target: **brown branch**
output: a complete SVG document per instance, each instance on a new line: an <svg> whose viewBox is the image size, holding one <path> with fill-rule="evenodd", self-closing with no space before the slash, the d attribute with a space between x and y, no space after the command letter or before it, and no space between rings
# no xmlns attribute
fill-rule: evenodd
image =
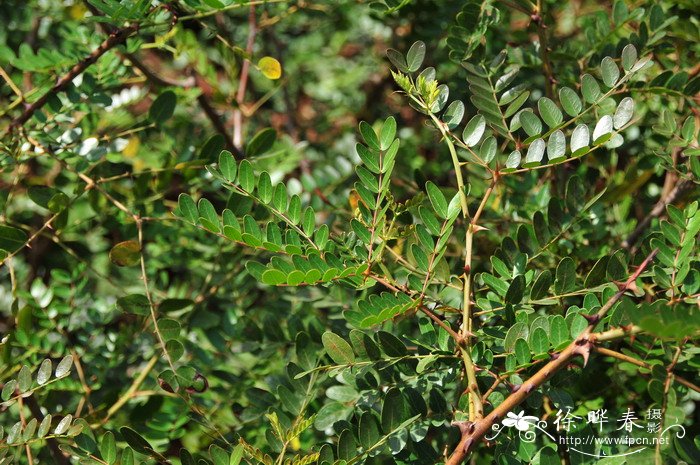
<svg viewBox="0 0 700 465"><path fill-rule="evenodd" d="M525 400L538 388L555 373L568 365L571 359L577 355L581 355L584 359L584 366L595 343L595 336L591 332L613 306L629 289L633 287L636 280L651 262L658 251L655 249L649 254L632 275L631 274L615 295L608 300L598 313L590 317L590 324L578 337L561 352L520 386L515 387L513 393L484 418L468 424L462 428L462 437L452 454L446 461L446 465L458 465L468 456L481 438L490 431L492 426L505 416L509 412Z"/></svg>
<svg viewBox="0 0 700 465"><path fill-rule="evenodd" d="M692 181L686 179L677 183L667 196L659 200L646 217L639 223L635 229L622 244L622 247L629 250L637 241L647 228L653 219L662 215L666 209L667 206L673 203L687 191L692 187Z"/></svg>
<svg viewBox="0 0 700 465"><path fill-rule="evenodd" d="M23 125L39 110L47 103L50 97L66 89L73 79L82 73L108 51L117 46L122 44L133 34L138 30L139 26L135 24L115 31L109 35L107 39L100 44L101 45L81 61L72 67L69 72L59 78L52 88L38 99L25 108L24 112L12 121L9 128L13 129Z"/></svg>

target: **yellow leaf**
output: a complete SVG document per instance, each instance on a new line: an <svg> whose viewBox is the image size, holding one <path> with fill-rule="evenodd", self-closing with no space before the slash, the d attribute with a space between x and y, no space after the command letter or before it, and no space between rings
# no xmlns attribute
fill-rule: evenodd
<svg viewBox="0 0 700 465"><path fill-rule="evenodd" d="M275 80L280 78L282 73L282 69L279 61L272 57L266 56L258 60L258 68L268 79Z"/></svg>

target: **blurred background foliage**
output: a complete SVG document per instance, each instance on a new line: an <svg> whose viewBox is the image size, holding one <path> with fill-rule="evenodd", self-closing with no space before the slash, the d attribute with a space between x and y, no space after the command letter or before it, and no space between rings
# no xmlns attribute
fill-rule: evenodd
<svg viewBox="0 0 700 465"><path fill-rule="evenodd" d="M264 210L245 196L229 192L206 167L217 162L222 149L246 159L316 211L316 224L326 224L337 236L349 235L359 200L355 189L359 121L367 121L378 130L386 117L395 116L401 145L391 181L392 202L421 203L428 179L454 195L454 169L446 146L424 117L410 107L392 77L387 48L406 52L418 39L428 44L424 67L436 67L439 81L467 105L465 121L476 113L463 63L488 63L504 49L507 66L519 66L518 84L531 91L531 103L565 86L580 90L580 76L596 68L604 56L617 57L629 42L654 61L640 78L619 91L635 98L635 122L625 133L626 143L558 167L506 178L494 193L483 221L489 231L476 237L475 272L492 272L491 258L529 249L517 231L557 198L566 199L567 227L545 251L529 250L535 270L555 270L562 257L573 257L581 283L597 261L621 251L624 265L640 263L636 251L649 251L649 238L660 231L666 203L692 210L700 172L697 146L700 26L696 1L410 1L281 1L183 0L170 2L127 0L5 0L0 3L0 116L0 250L0 381L18 380L0 405L5 441L0 441L0 463L58 463L70 456L85 463L131 463L127 452L112 456L112 442L131 446L138 459L190 463L181 448L218 465L227 462L239 438L282 461L301 453L295 464L340 459L378 463L435 463L460 437L450 423L467 406L459 371L450 359L430 369L406 362L367 372L325 371L297 379L297 374L323 360L324 332L349 335L343 312L376 291L367 286L270 287L258 283L244 265L262 253L190 225L174 216L180 193L210 200L216 211L260 217ZM697 302L681 336L662 341L654 335L618 342L624 352L658 367L639 370L631 363L591 360L588 374L561 373L526 405L546 416L562 407L589 408L607 406L612 413L661 403L689 432L661 452L648 448L636 460L699 463L697 394L683 386L664 387L669 363L684 377L697 383ZM406 398L405 420L421 414L420 426L352 459L340 433L357 429L364 415L395 399L398 387ZM386 321L378 339L386 357L409 351L451 359L452 349L426 320L417 316ZM521 443L484 450L475 463L560 463L541 448ZM71 438L7 440L13 428L49 414L76 427ZM21 389L22 377L38 371L46 358L56 365L68 355L74 360L71 375ZM109 49L56 93L53 85L127 26L140 25L122 43ZM314 423L287 442L275 437L275 423L292 424L295 412ZM452 284L464 244L451 247L438 279ZM445 284L432 293L445 304L460 308L461 292ZM414 238L401 231L388 243L397 256L407 256ZM507 330L518 320L506 314L489 335L500 349ZM178 356L171 360L153 330L156 313ZM477 171L466 174L476 204L489 185ZM591 309L596 303L580 294L553 307ZM399 277L410 274L403 263L387 258L387 266ZM50 97L26 121L17 120L45 95ZM488 399L495 406L509 393L504 384ZM696 248L688 265L695 280L700 273ZM272 461L249 448L245 460ZM568 182L577 174L581 190L567 193ZM571 457L560 451L567 463L598 463ZM330 443L335 452L308 456ZM583 214L583 204L600 193L599 199ZM479 375L483 393L493 379Z"/></svg>

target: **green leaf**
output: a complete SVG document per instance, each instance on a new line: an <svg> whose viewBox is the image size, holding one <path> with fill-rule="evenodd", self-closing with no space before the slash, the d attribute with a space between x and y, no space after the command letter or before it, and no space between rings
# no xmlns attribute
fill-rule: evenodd
<svg viewBox="0 0 700 465"><path fill-rule="evenodd" d="M617 65L614 60L610 57L604 57L601 63L601 73L604 84L609 88L612 88L620 77L620 71Z"/></svg>
<svg viewBox="0 0 700 465"><path fill-rule="evenodd" d="M54 435L62 435L66 433L69 429L71 425L73 418L71 414L68 414L61 419L54 430Z"/></svg>
<svg viewBox="0 0 700 465"><path fill-rule="evenodd" d="M463 132L462 136L464 144L468 147L472 147L477 145L481 139L485 131L486 125L486 120L482 115L478 114L473 117L470 120L467 124Z"/></svg>
<svg viewBox="0 0 700 465"><path fill-rule="evenodd" d="M322 343L328 354L335 363L342 365L353 364L355 361L355 356L349 343L339 336L331 332L325 332L322 336Z"/></svg>
<svg viewBox="0 0 700 465"><path fill-rule="evenodd" d="M554 283L555 292L559 295L572 291L575 287L576 274L575 263L570 257L565 257L560 262L556 271L556 279Z"/></svg>
<svg viewBox="0 0 700 465"><path fill-rule="evenodd" d="M549 342L546 331L542 328L538 327L533 330L530 335L529 340L529 344L531 349L533 353L537 355L547 353L549 346Z"/></svg>
<svg viewBox="0 0 700 465"><path fill-rule="evenodd" d="M565 159L566 149L566 139L564 134L561 130L557 130L552 133L549 138L547 144L547 156L550 163L553 163Z"/></svg>
<svg viewBox="0 0 700 465"><path fill-rule="evenodd" d="M378 442L381 436L378 423L377 422L374 415L370 412L364 412L360 418L358 431L358 435L360 443L365 450L370 448Z"/></svg>
<svg viewBox="0 0 700 465"><path fill-rule="evenodd" d="M629 12L626 4L624 0L616 0L613 5L613 10L612 19L615 24L622 24L628 17Z"/></svg>
<svg viewBox="0 0 700 465"><path fill-rule="evenodd" d="M38 428L37 432L37 436L38 438L42 438L46 436L51 428L52 416L51 414L47 414L41 422Z"/></svg>
<svg viewBox="0 0 700 465"><path fill-rule="evenodd" d="M507 170L511 170L511 171L515 169L519 166L521 159L521 154L519 151L515 150L516 151L511 152L508 157L505 164Z"/></svg>
<svg viewBox="0 0 700 465"><path fill-rule="evenodd" d="M121 311L145 316L150 314L150 303L145 295L137 294L131 294L117 299L116 304L117 308Z"/></svg>
<svg viewBox="0 0 700 465"><path fill-rule="evenodd" d="M540 465L560 465L561 461L560 457L554 449L550 447L544 447L539 451L533 459L532 463Z"/></svg>
<svg viewBox="0 0 700 465"><path fill-rule="evenodd" d="M611 137L613 129L613 118L609 115L605 115L598 121L594 129L593 134L593 143L597 145L605 142Z"/></svg>
<svg viewBox="0 0 700 465"><path fill-rule="evenodd" d="M533 284L531 289L530 296L530 300L538 300L544 298L547 294L552 284L552 273L548 270L544 270L537 278Z"/></svg>
<svg viewBox="0 0 700 465"><path fill-rule="evenodd" d="M590 139L589 129L587 125L583 124L578 124L572 133L570 145L571 145L571 149L572 155L577 156L587 151L588 146Z"/></svg>
<svg viewBox="0 0 700 465"><path fill-rule="evenodd" d="M540 138L533 141L528 149L526 157L522 167L528 168L540 165L542 159L545 151L545 144L544 140Z"/></svg>
<svg viewBox="0 0 700 465"><path fill-rule="evenodd" d="M430 181L426 183L426 189L431 203L435 211L441 218L446 219L448 216L448 205L446 200L444 196L438 187L434 183Z"/></svg>
<svg viewBox="0 0 700 465"><path fill-rule="evenodd" d="M125 426L120 428L120 432L123 438L132 449L136 452L148 455L154 450L150 443L134 430Z"/></svg>
<svg viewBox="0 0 700 465"><path fill-rule="evenodd" d="M237 165L234 157L231 152L225 150L220 152L219 159L219 169L224 177L230 182L234 182L236 178L237 170Z"/></svg>
<svg viewBox="0 0 700 465"><path fill-rule="evenodd" d="M632 119L634 111L634 102L632 98L626 97L618 105L613 117L613 125L614 129L619 130L624 126Z"/></svg>
<svg viewBox="0 0 700 465"><path fill-rule="evenodd" d="M418 244L413 244L411 247L411 251L419 269L427 273L429 270L429 260L425 252L421 248Z"/></svg>
<svg viewBox="0 0 700 465"><path fill-rule="evenodd" d="M25 232L19 229L12 227L0 225L0 250L4 250L8 252L13 252L23 247L28 237Z"/></svg>
<svg viewBox="0 0 700 465"><path fill-rule="evenodd" d="M628 44L623 48L622 52L622 56L621 58L623 69L628 72L631 70L637 61L638 56L637 51L634 45Z"/></svg>
<svg viewBox="0 0 700 465"><path fill-rule="evenodd" d="M273 189L271 179L269 174L265 171L260 173L258 181L257 188L258 196L263 203L268 204L272 200L273 194Z"/></svg>
<svg viewBox="0 0 700 465"><path fill-rule="evenodd" d="M265 271L262 275L261 279L264 284L271 285L278 285L283 284L287 282L287 274L277 269L270 269Z"/></svg>
<svg viewBox="0 0 700 465"><path fill-rule="evenodd" d="M561 315L555 315L550 322L550 335L552 344L555 349L559 348L564 344L568 343L570 337L569 333L569 329L565 320Z"/></svg>
<svg viewBox="0 0 700 465"><path fill-rule="evenodd" d="M213 162L220 153L225 145L225 137L221 134L215 134L208 138L203 146L200 151L200 159Z"/></svg>
<svg viewBox="0 0 700 465"><path fill-rule="evenodd" d="M409 409L405 398L399 389L395 387L388 390L382 405L381 422L382 429L385 434L387 434L391 432L401 425L409 416Z"/></svg>
<svg viewBox="0 0 700 465"><path fill-rule="evenodd" d="M369 230L357 220L353 219L351 222L351 226L356 235L366 244L369 244L371 241L371 234Z"/></svg>
<svg viewBox="0 0 700 465"><path fill-rule="evenodd" d="M248 160L243 160L240 164L238 172L238 182L240 186L245 192L252 193L255 187L256 182L253 168L251 164Z"/></svg>
<svg viewBox="0 0 700 465"><path fill-rule="evenodd" d="M542 129L542 123L538 117L531 111L525 110L519 114L520 122L524 131L531 137L537 136L541 133Z"/></svg>
<svg viewBox="0 0 700 465"><path fill-rule="evenodd" d="M507 107L505 112L503 113L503 117L508 118L517 113L522 106L528 99L530 95L530 91L526 91L521 94Z"/></svg>
<svg viewBox="0 0 700 465"><path fill-rule="evenodd" d="M198 211L195 203L193 199L188 195L183 193L179 195L178 200L178 205L179 213L182 217L188 221L193 224L198 224Z"/></svg>
<svg viewBox="0 0 700 465"><path fill-rule="evenodd" d="M133 451L130 447L126 447L122 452L120 460L120 465L134 465L134 455Z"/></svg>
<svg viewBox="0 0 700 465"><path fill-rule="evenodd" d="M117 244L110 250L109 255L111 262L119 266L134 266L140 262L141 253L139 243L130 239L129 241L124 241Z"/></svg>
<svg viewBox="0 0 700 465"><path fill-rule="evenodd" d="M314 426L318 430L322 431L332 426L337 422L346 419L352 412L352 407L348 407L341 403L337 402L331 402L320 408L315 418Z"/></svg>
<svg viewBox="0 0 700 465"><path fill-rule="evenodd" d="M518 338L515 343L514 347L514 351L518 365L524 365L528 364L531 360L531 354L530 348L526 340L522 338Z"/></svg>
<svg viewBox="0 0 700 465"><path fill-rule="evenodd" d="M378 137L371 125L364 121L361 121L359 125L359 130L365 142L369 148L377 151L381 149L381 146Z"/></svg>
<svg viewBox="0 0 700 465"><path fill-rule="evenodd" d="M606 271L609 258L608 256L604 256L598 260L590 270L586 277L584 281L584 287L591 288L606 282Z"/></svg>
<svg viewBox="0 0 700 465"><path fill-rule="evenodd" d="M561 104L565 112L570 116L575 117L579 115L582 110L582 103L580 99L575 91L567 87L562 87L559 92L559 96Z"/></svg>
<svg viewBox="0 0 700 465"><path fill-rule="evenodd" d="M589 74L584 74L582 78L582 93L585 101L589 103L595 103L599 100L602 95L599 84L595 78Z"/></svg>
<svg viewBox="0 0 700 465"><path fill-rule="evenodd" d="M386 150L390 147L394 140L396 133L396 129L397 127L396 122L393 116L387 118L382 126L380 133L380 145L382 150Z"/></svg>
<svg viewBox="0 0 700 465"><path fill-rule="evenodd" d="M448 127L451 130L457 127L461 122L464 116L465 109L464 104L460 101L453 101L447 108L442 116L442 120Z"/></svg>
<svg viewBox="0 0 700 465"><path fill-rule="evenodd" d="M296 225L300 222L301 218L302 211L301 200L298 195L295 194L291 196L287 214L291 222Z"/></svg>
<svg viewBox="0 0 700 465"><path fill-rule="evenodd" d="M230 460L228 465L239 465L242 459L244 454L244 449L245 451L243 444L238 444L234 449L232 453L231 452Z"/></svg>
<svg viewBox="0 0 700 465"><path fill-rule="evenodd" d="M512 281L505 296L505 302L511 304L515 304L519 303L522 299L524 295L525 287L525 277L522 275L518 275Z"/></svg>
<svg viewBox="0 0 700 465"><path fill-rule="evenodd" d="M181 329L180 323L174 319L168 318L160 318L157 323L159 331L164 340L168 340L173 339L179 336Z"/></svg>
<svg viewBox="0 0 700 465"><path fill-rule="evenodd" d="M149 119L154 122L159 124L163 123L172 117L177 103L177 96L172 90L166 90L158 96L152 104L149 110Z"/></svg>
<svg viewBox="0 0 700 465"><path fill-rule="evenodd" d="M527 339L529 332L529 328L525 323L521 322L517 322L512 325L506 334L503 345L506 352L512 352L515 347L516 342L518 338Z"/></svg>
<svg viewBox="0 0 700 465"><path fill-rule="evenodd" d="M488 137L481 145L479 148L479 155L484 162L488 164L495 158L498 149L497 145L497 141L495 137Z"/></svg>
<svg viewBox="0 0 700 465"><path fill-rule="evenodd" d="M387 49L387 56L391 63L400 71L405 73L409 72L407 63L405 57L401 53L394 49Z"/></svg>
<svg viewBox="0 0 700 465"><path fill-rule="evenodd" d="M538 102L538 108L542 119L549 128L553 128L560 125L563 120L563 116L561 112L557 106L554 101L546 97L542 97Z"/></svg>
<svg viewBox="0 0 700 465"><path fill-rule="evenodd" d="M212 444L209 448L209 453L212 459L214 465L229 465L229 456L227 452L222 448L216 445L217 444Z"/></svg>
<svg viewBox="0 0 700 465"><path fill-rule="evenodd" d="M213 206L210 201L204 198L199 199L198 208L200 221L204 227L212 231L217 233L221 231L219 218L214 207Z"/></svg>
<svg viewBox="0 0 700 465"><path fill-rule="evenodd" d="M116 443L115 438L113 433L108 431L103 436L100 442L100 446L99 447L102 458L105 461L110 465L116 464L117 454Z"/></svg>
<svg viewBox="0 0 700 465"><path fill-rule="evenodd" d="M12 397L13 397L18 384L17 380L11 379L4 384L0 397L4 401L8 401Z"/></svg>
<svg viewBox="0 0 700 465"><path fill-rule="evenodd" d="M424 42L420 41L416 41L410 48L406 54L406 58L407 68L409 72L414 72L418 70L421 66L423 62L425 56L426 50L426 46Z"/></svg>
<svg viewBox="0 0 700 465"><path fill-rule="evenodd" d="M49 359L45 359L41 364L38 370L37 375L37 384L41 386L45 384L50 380L52 373L52 363Z"/></svg>
<svg viewBox="0 0 700 465"><path fill-rule="evenodd" d="M266 128L259 131L248 143L245 150L246 157L254 157L268 152L273 146L276 139L276 131L272 128Z"/></svg>

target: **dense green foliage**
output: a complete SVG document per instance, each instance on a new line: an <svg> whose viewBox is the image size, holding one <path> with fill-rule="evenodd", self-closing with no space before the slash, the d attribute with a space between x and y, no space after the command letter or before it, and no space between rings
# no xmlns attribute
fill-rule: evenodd
<svg viewBox="0 0 700 465"><path fill-rule="evenodd" d="M283 465L381 463L616 464L700 463L700 356L700 210L700 110L700 29L696 1L613 1L351 1L121 0L0 2L0 208L0 463ZM586 440L623 437L647 441L629 445Z"/></svg>

